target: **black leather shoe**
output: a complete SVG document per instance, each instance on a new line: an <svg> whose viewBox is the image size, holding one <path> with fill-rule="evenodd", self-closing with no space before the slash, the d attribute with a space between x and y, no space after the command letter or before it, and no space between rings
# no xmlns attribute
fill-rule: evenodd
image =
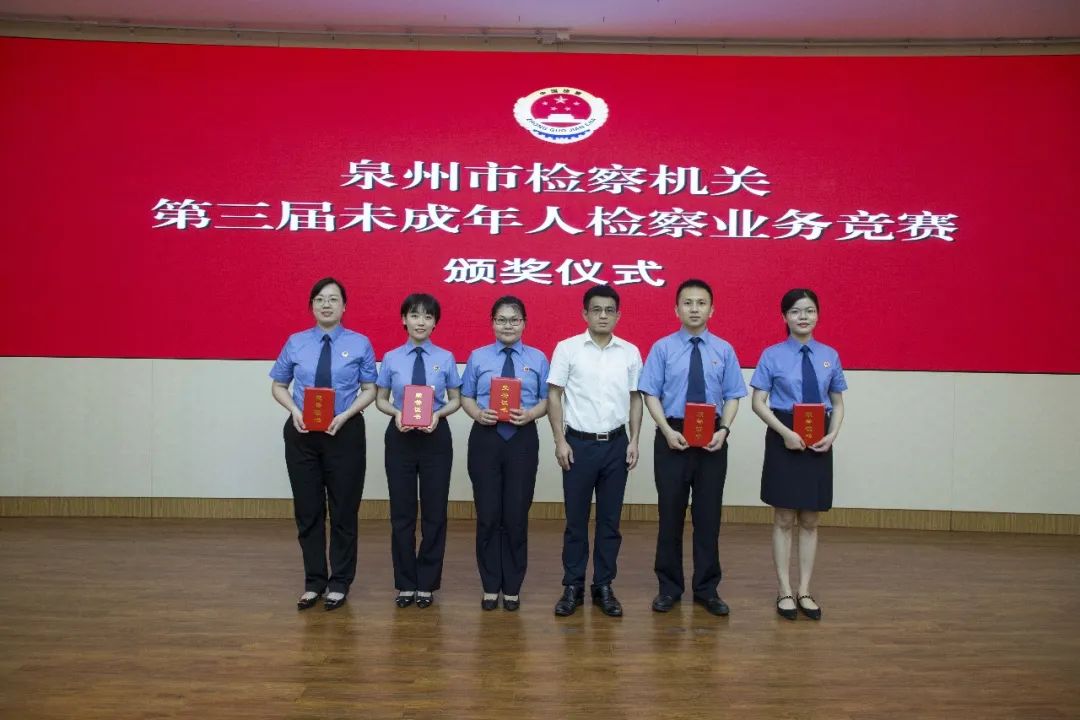
<svg viewBox="0 0 1080 720"><path fill-rule="evenodd" d="M317 594L313 597L309 599L304 599L302 595L297 601L297 610L302 611L313 607L318 601L320 594Z"/></svg>
<svg viewBox="0 0 1080 720"><path fill-rule="evenodd" d="M798 608L807 618L814 620L820 620L822 615L820 607L812 609L808 608L803 605L803 599L808 599L816 604L817 604L813 597L808 594L804 595L800 595L797 602Z"/></svg>
<svg viewBox="0 0 1080 720"><path fill-rule="evenodd" d="M554 615L561 617L571 616L584 601L584 590L582 587L564 586L564 593L554 606Z"/></svg>
<svg viewBox="0 0 1080 720"><path fill-rule="evenodd" d="M610 585L605 585L592 588L592 600L593 604L599 607L604 614L610 617L621 617L623 614L623 610Z"/></svg>
<svg viewBox="0 0 1080 720"><path fill-rule="evenodd" d="M503 599L503 606L504 610L512 612L518 611L520 607L520 599L509 599L504 596Z"/></svg>
<svg viewBox="0 0 1080 720"><path fill-rule="evenodd" d="M498 608L498 598L493 599L482 599L481 604L482 609L486 611L492 611Z"/></svg>
<svg viewBox="0 0 1080 720"><path fill-rule="evenodd" d="M665 613L670 612L678 601L677 599L670 595L658 594L654 599L652 603L652 610L656 612Z"/></svg>
<svg viewBox="0 0 1080 720"><path fill-rule="evenodd" d="M415 600L415 595L410 595L398 594L395 599L395 605L399 608L405 608L411 605Z"/></svg>
<svg viewBox="0 0 1080 720"><path fill-rule="evenodd" d="M703 606L710 614L723 617L729 615L730 610L728 606L718 595L710 598L700 598L695 596L694 601Z"/></svg>
<svg viewBox="0 0 1080 720"><path fill-rule="evenodd" d="M797 610L794 608L786 609L780 608L780 602L785 599L790 599L794 601L794 597L790 595L783 596L778 596L777 599L776 610L778 615L789 621L795 621L797 618Z"/></svg>
<svg viewBox="0 0 1080 720"><path fill-rule="evenodd" d="M338 609L346 603L347 596L343 596L342 598L335 600L327 599L324 604L324 611L332 611Z"/></svg>
<svg viewBox="0 0 1080 720"><path fill-rule="evenodd" d="M433 604L433 595L429 595L423 596L418 595L415 601L417 607L421 609L425 609L429 607Z"/></svg>

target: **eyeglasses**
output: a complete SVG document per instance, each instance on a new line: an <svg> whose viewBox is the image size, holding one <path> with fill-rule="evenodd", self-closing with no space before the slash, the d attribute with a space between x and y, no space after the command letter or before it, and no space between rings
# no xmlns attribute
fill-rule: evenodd
<svg viewBox="0 0 1080 720"><path fill-rule="evenodd" d="M500 327L519 327L524 321L524 319L519 317L512 318L496 317L494 320L494 324Z"/></svg>
<svg viewBox="0 0 1080 720"><path fill-rule="evenodd" d="M603 315L607 315L612 316L617 314L618 310L613 307L591 307L588 312L591 314L599 316Z"/></svg>
<svg viewBox="0 0 1080 720"><path fill-rule="evenodd" d="M314 305L321 307L326 306L336 306L342 304L342 299L337 296L332 296L326 297L320 296L316 296L312 301Z"/></svg>
<svg viewBox="0 0 1080 720"><path fill-rule="evenodd" d="M803 318L801 317L809 318L817 316L818 312L816 308L811 307L804 309L799 309L793 308L788 311L787 315L794 318Z"/></svg>

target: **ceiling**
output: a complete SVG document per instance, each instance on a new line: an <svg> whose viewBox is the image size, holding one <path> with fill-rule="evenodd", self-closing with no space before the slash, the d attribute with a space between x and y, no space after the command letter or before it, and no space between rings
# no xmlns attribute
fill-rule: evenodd
<svg viewBox="0 0 1080 720"><path fill-rule="evenodd" d="M251 30L469 36L486 32L494 36L526 36L543 33L557 41L591 38L639 40L656 39L905 40L986 40L1002 38L1080 38L1080 0L781 0L361 0L187 0L183 2L151 2L147 0L0 0L0 20Z"/></svg>

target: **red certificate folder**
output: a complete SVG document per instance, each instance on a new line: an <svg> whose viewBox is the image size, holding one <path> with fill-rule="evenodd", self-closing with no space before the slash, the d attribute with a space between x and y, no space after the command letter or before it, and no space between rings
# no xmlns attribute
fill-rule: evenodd
<svg viewBox="0 0 1080 720"><path fill-rule="evenodd" d="M310 431L325 431L329 426L335 414L335 390L328 388L318 388L310 387L304 389L304 402L303 419L306 429Z"/></svg>
<svg viewBox="0 0 1080 720"><path fill-rule="evenodd" d="M825 404L802 404L796 403L793 409L793 430L800 435L807 446L813 445L822 439L825 434Z"/></svg>
<svg viewBox="0 0 1080 720"><path fill-rule="evenodd" d="M521 403L521 380L517 378L493 377L491 383L490 401L489 408L497 412L499 421L506 422L510 420L510 409L520 409Z"/></svg>
<svg viewBox="0 0 1080 720"><path fill-rule="evenodd" d="M434 388L426 385L406 385L403 392L401 426L406 427L429 427L432 422L434 399Z"/></svg>
<svg viewBox="0 0 1080 720"><path fill-rule="evenodd" d="M712 404L702 403L691 403L687 402L685 408L683 430L683 435L691 447L704 447L710 443L715 432L716 406Z"/></svg>

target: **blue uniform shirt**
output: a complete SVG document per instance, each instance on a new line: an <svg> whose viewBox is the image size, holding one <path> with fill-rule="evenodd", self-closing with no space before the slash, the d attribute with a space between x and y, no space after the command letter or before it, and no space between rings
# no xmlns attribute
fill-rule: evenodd
<svg viewBox="0 0 1080 720"><path fill-rule="evenodd" d="M690 341L693 336L683 327L677 332L660 339L653 346L644 364L638 387L641 392L657 397L661 400L665 416L671 418L684 418L690 360L693 345ZM748 394L734 350L728 342L706 331L699 335L703 340L701 348L706 390L706 402L716 405L720 409L726 400L741 398Z"/></svg>
<svg viewBox="0 0 1080 720"><path fill-rule="evenodd" d="M792 336L783 342L770 346L764 350L750 382L751 386L769 393L769 405L771 409L792 412L794 403L802 403L802 355L800 351L803 345ZM812 339L807 344L817 380L819 391L827 410L832 411L832 404L829 398L829 392L843 392L848 388L837 351L831 347Z"/></svg>
<svg viewBox="0 0 1080 720"><path fill-rule="evenodd" d="M364 335L348 330L339 325L328 333L331 338L331 371L332 385L335 392L335 415L347 410L357 398L360 383L374 383L377 377L374 352L371 343ZM292 395L295 403L302 411L304 390L313 385L318 361L323 348L322 338L326 333L317 326L311 329L296 333L290 336L269 374L274 381L287 384L292 381Z"/></svg>
<svg viewBox="0 0 1080 720"><path fill-rule="evenodd" d="M447 403L446 390L460 387L462 382L457 371L456 361L450 352L433 344L429 339L420 345L426 376L426 384L434 387L434 410L438 411ZM417 347L412 341L407 343L386 353L376 383L379 388L390 388L394 407L401 411L404 387L412 383L415 355L412 350Z"/></svg>
<svg viewBox="0 0 1080 720"><path fill-rule="evenodd" d="M499 342L495 343L478 348L471 353L463 373L461 391L463 396L475 399L481 409L490 409L490 389L492 377L501 377L506 354L501 351L505 346ZM548 360L542 352L519 341L512 346L515 376L522 380L522 410L531 408L547 397L549 368Z"/></svg>

